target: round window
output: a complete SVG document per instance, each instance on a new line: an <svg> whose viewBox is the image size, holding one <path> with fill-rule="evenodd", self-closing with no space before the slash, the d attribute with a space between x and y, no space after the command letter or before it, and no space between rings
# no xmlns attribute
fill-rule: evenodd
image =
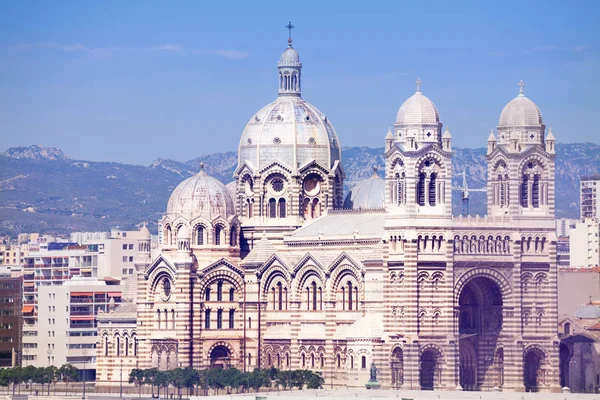
<svg viewBox="0 0 600 400"><path fill-rule="evenodd" d="M271 188L274 192L279 193L281 193L284 189L285 186L283 180L279 178L276 178L271 181Z"/></svg>
<svg viewBox="0 0 600 400"><path fill-rule="evenodd" d="M304 190L309 196L313 196L318 194L320 190L320 183L319 179L315 176L309 176L309 177L305 179L303 186Z"/></svg>
<svg viewBox="0 0 600 400"><path fill-rule="evenodd" d="M162 282L161 299L165 301L169 300L171 293L171 283L169 279L167 278L163 278Z"/></svg>

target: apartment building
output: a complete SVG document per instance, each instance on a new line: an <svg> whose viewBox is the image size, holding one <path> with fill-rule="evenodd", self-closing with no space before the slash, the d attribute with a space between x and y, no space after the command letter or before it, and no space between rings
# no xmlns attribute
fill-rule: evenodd
<svg viewBox="0 0 600 400"><path fill-rule="evenodd" d="M569 239L570 255L570 263L571 267L580 268L591 268L600 266L600 224L597 218L586 218L581 222L577 223L574 229L571 230Z"/></svg>
<svg viewBox="0 0 600 400"><path fill-rule="evenodd" d="M592 176L582 176L580 182L580 217L582 222L586 218L596 218L600 217L600 202L598 198L598 194L600 190L600 175L594 175Z"/></svg>
<svg viewBox="0 0 600 400"><path fill-rule="evenodd" d="M37 356L32 365L41 366L53 365L58 366L69 363L80 369L80 377L85 376L86 380L95 380L96 360L97 325L96 318L99 312L107 312L114 308L121 303L122 295L118 279L99 280L94 278L74 277L60 286L40 286L39 291L40 304L38 308L38 330L37 347L31 349L30 353Z"/></svg>
<svg viewBox="0 0 600 400"><path fill-rule="evenodd" d="M0 368L19 365L20 360L21 340L21 331L22 283L22 277L14 277L4 272L0 274Z"/></svg>

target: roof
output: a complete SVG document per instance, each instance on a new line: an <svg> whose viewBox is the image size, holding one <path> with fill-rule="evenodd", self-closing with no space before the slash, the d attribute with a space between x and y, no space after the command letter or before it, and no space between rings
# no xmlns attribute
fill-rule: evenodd
<svg viewBox="0 0 600 400"><path fill-rule="evenodd" d="M600 319L600 308L594 305L590 302L590 303L586 305L579 308L575 313L575 317L582 319Z"/></svg>
<svg viewBox="0 0 600 400"><path fill-rule="evenodd" d="M371 177L364 180L355 185L349 192L345 198L343 207L349 209L383 209L385 205L385 180L380 178L375 169L374 173Z"/></svg>
<svg viewBox="0 0 600 400"><path fill-rule="evenodd" d="M175 188L170 197L167 207L167 213L170 217L175 218L179 216L183 216L188 219L193 219L200 216L205 218L211 220L220 215L226 218L235 215L234 203L229 191L219 180L208 175L201 169L199 173L185 180Z"/></svg>
<svg viewBox="0 0 600 400"><path fill-rule="evenodd" d="M244 259L242 263L245 265L252 264L261 264L267 261L276 251L276 250L272 243L267 239L266 234L263 234L261 240L257 241L252 249Z"/></svg>
<svg viewBox="0 0 600 400"><path fill-rule="evenodd" d="M436 106L429 98L422 94L419 90L412 96L407 99L401 106L398 112L396 123L400 125L417 125L438 124L440 121L439 112Z"/></svg>
<svg viewBox="0 0 600 400"><path fill-rule="evenodd" d="M311 223L295 231L289 238L304 238L322 236L330 236L343 238L345 236L351 237L356 235L358 237L381 237L384 232L385 213L382 209L376 212L331 212L315 220Z"/></svg>
<svg viewBox="0 0 600 400"><path fill-rule="evenodd" d="M383 316L375 312L371 311L366 313L366 315L360 318L348 329L347 334L347 338L381 338L383 335Z"/></svg>
<svg viewBox="0 0 600 400"><path fill-rule="evenodd" d="M499 120L499 127L516 127L535 126L542 125L542 116L539 109L535 103L521 93L512 100L504 107Z"/></svg>

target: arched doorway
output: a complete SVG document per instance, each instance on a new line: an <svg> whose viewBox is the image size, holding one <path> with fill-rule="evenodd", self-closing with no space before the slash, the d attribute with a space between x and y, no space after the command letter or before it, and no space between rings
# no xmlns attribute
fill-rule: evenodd
<svg viewBox="0 0 600 400"><path fill-rule="evenodd" d="M420 359L420 382L421 390L433 390L441 384L441 354L436 349L430 348L423 352Z"/></svg>
<svg viewBox="0 0 600 400"><path fill-rule="evenodd" d="M560 383L561 387L571 387L569 381L569 366L571 358L571 353L568 346L564 343L560 343Z"/></svg>
<svg viewBox="0 0 600 400"><path fill-rule="evenodd" d="M524 357L524 361L523 382L527 392L538 392L544 384L545 377L544 376L544 371L542 367L545 359L544 353L538 348L532 348L525 352Z"/></svg>
<svg viewBox="0 0 600 400"><path fill-rule="evenodd" d="M481 390L485 388L490 388L498 384L497 376L504 372L496 370L504 364L498 363L495 352L497 341L503 326L502 313L503 300L500 287L490 278L480 276L474 278L467 282L460 292L458 305L459 355L459 381L464 390Z"/></svg>
<svg viewBox="0 0 600 400"><path fill-rule="evenodd" d="M230 367L231 361L231 354L228 348L222 345L218 345L212 350L210 354L210 368L226 369Z"/></svg>
<svg viewBox="0 0 600 400"><path fill-rule="evenodd" d="M398 388L403 385L403 352L402 348L398 347L393 350L391 358L392 385L393 387Z"/></svg>

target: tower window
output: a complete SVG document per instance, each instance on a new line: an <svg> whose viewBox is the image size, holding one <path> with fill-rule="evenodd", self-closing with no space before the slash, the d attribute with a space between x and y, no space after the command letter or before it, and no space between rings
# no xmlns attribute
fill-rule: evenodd
<svg viewBox="0 0 600 400"><path fill-rule="evenodd" d="M281 218L285 218L286 216L286 203L285 199L279 199L279 217Z"/></svg>
<svg viewBox="0 0 600 400"><path fill-rule="evenodd" d="M269 218L276 218L276 212L277 214L276 205L276 201L274 198L270 198L272 199L269 199Z"/></svg>
<svg viewBox="0 0 600 400"><path fill-rule="evenodd" d="M197 229L197 245L204 245L204 228L203 226L199 226Z"/></svg>
<svg viewBox="0 0 600 400"><path fill-rule="evenodd" d="M217 312L217 329L222 329L222 325L223 311L224 310L220 309Z"/></svg>
<svg viewBox="0 0 600 400"><path fill-rule="evenodd" d="M210 309L206 309L205 312L205 325L204 323L205 329L210 329L210 325L211 311Z"/></svg>
<svg viewBox="0 0 600 400"><path fill-rule="evenodd" d="M234 321L235 311L234 309L230 309L229 312L229 329L234 329Z"/></svg>
<svg viewBox="0 0 600 400"><path fill-rule="evenodd" d="M523 179L521 185L521 205L524 209L528 207L528 176L524 174Z"/></svg>
<svg viewBox="0 0 600 400"><path fill-rule="evenodd" d="M435 206L436 204L436 177L437 177L435 173L431 174L430 178L429 187L429 205L431 206Z"/></svg>
<svg viewBox="0 0 600 400"><path fill-rule="evenodd" d="M539 175L535 175L534 178L532 185L532 206L535 208L539 208L539 202L540 204L539 197Z"/></svg>
<svg viewBox="0 0 600 400"><path fill-rule="evenodd" d="M424 206L425 204L425 175L426 174L422 173L419 175L419 179L417 187L417 201L419 206Z"/></svg>

